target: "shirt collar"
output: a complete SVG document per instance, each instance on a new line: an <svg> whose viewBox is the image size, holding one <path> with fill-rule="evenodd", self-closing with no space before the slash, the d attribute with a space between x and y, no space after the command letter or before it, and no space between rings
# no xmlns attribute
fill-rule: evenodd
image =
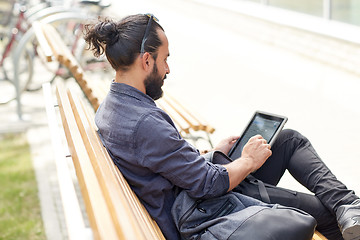
<svg viewBox="0 0 360 240"><path fill-rule="evenodd" d="M156 105L153 99L149 96L145 94L139 90L129 85L122 83L118 83L114 81L113 80L110 87L110 91L113 91L117 93L124 94L137 99L141 101L144 101L155 106L157 106Z"/></svg>

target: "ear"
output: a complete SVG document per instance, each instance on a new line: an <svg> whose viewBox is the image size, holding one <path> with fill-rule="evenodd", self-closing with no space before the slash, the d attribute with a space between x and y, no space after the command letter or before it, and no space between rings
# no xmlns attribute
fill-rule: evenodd
<svg viewBox="0 0 360 240"><path fill-rule="evenodd" d="M141 60L143 69L146 71L147 71L152 68L150 68L152 58L150 54L151 53L145 52L142 57Z"/></svg>

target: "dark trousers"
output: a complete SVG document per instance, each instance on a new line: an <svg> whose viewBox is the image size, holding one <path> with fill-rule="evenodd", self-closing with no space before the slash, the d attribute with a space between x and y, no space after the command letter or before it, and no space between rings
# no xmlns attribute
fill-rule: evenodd
<svg viewBox="0 0 360 240"><path fill-rule="evenodd" d="M345 185L338 180L320 158L308 140L298 132L286 129L282 131L272 148L272 155L261 168L251 175L265 183L273 185L266 187L271 203L277 203L286 206L296 207L305 211L312 215L317 221L317 230L329 239L343 239L337 224L335 213L337 208L341 205L350 203L359 198L352 191L347 189ZM277 187L276 186L286 170L288 170L291 175L300 183L312 192L314 195L297 192ZM240 191L244 194L262 200L259 191L255 190L257 186L252 186L246 181L239 185Z"/></svg>

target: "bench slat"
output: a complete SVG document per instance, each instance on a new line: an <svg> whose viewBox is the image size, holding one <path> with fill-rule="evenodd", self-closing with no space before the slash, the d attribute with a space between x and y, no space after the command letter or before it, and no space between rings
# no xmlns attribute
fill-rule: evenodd
<svg viewBox="0 0 360 240"><path fill-rule="evenodd" d="M105 196L105 200L110 212L112 218L120 235L124 235L127 233L123 233L123 229L131 229L133 219L128 219L122 218L118 219L116 216L121 214L126 216L130 215L129 212L129 208L126 208L127 204L118 193L119 187L115 183L112 173L108 167L106 162L102 161L103 157L98 145L94 147L94 133L89 129L90 127L87 121L83 121L84 113L79 111L79 107L75 104L71 94L67 92L70 102L76 121L77 125L79 129L93 168L94 168L95 173L101 187L102 192ZM113 199L121 199L121 202L115 203L110 200ZM138 238L136 233L128 237L134 238Z"/></svg>
<svg viewBox="0 0 360 240"><path fill-rule="evenodd" d="M45 56L47 62L51 62L52 60L53 53L51 47L48 42L45 36L42 31L40 23L37 21L36 21L32 23L32 26L34 30L36 37L41 48Z"/></svg>
<svg viewBox="0 0 360 240"><path fill-rule="evenodd" d="M79 64L66 45L61 39L59 34L54 27L49 24L42 24L40 21L38 24L40 27L45 38L48 42L51 48L53 54L59 62L65 65L70 71L73 76L80 86L85 95L89 100L95 110L99 107L100 102L98 97L94 95L94 91L90 88L87 80L88 78Z"/></svg>
<svg viewBox="0 0 360 240"><path fill-rule="evenodd" d="M46 105L45 104L48 119L48 123L51 137L52 148L54 153L56 169L59 185L60 194L64 211L65 222L68 232L68 236L70 240L88 239L86 233L88 230L83 219L82 213L79 202L77 198L76 191L74 187L70 170L67 165L67 161L61 138L58 119L57 119L52 96L50 82L43 85L44 98Z"/></svg>
<svg viewBox="0 0 360 240"><path fill-rule="evenodd" d="M79 65L80 66L75 58L64 42L61 38L59 34L53 26L49 24L42 24L41 26L43 33L45 37L49 43L54 54L59 62L66 66L74 76L78 75L79 78L83 73L82 69L79 69Z"/></svg>
<svg viewBox="0 0 360 240"><path fill-rule="evenodd" d="M79 99L74 99L70 91L68 94L73 111L84 142L102 190L112 215L113 220L120 229L128 231L129 229L134 230L134 234L136 234L133 239L159 239L162 234L160 230L155 231L155 223L142 206L126 181L117 169L107 152L101 150L103 147L100 140L90 122ZM119 204L119 200L121 200L121 204ZM123 218L125 214L126 218Z"/></svg>
<svg viewBox="0 0 360 240"><path fill-rule="evenodd" d="M190 133L191 125L190 125L180 116L177 113L164 99L160 99L156 101L157 105L169 115L177 127L179 132L183 135L185 132L185 134L189 134Z"/></svg>
<svg viewBox="0 0 360 240"><path fill-rule="evenodd" d="M62 47L61 40L62 42L61 38L51 37L52 35L53 37L53 30L54 30L52 26L48 24L43 24L40 22L39 21L41 28L42 32L51 48L53 54L59 62L63 63L64 55L64 50Z"/></svg>
<svg viewBox="0 0 360 240"><path fill-rule="evenodd" d="M192 127L194 131L197 131L202 130L209 133L212 133L216 130L212 127L202 119L199 116L195 117L193 113L186 108L180 103L172 96L168 93L166 93L164 98L168 103L170 105L175 109L176 109L177 113L185 119Z"/></svg>
<svg viewBox="0 0 360 240"><path fill-rule="evenodd" d="M146 229L152 233L150 234L146 233L145 235L151 239L165 239L160 229L155 221L151 217L145 208L131 188L109 155L107 151L103 145L98 134L97 134L95 129L97 129L93 120L90 120L89 115L86 115L89 123L92 127L92 131L95 133L97 140L96 142L103 155L112 171L118 182L122 186L121 188L126 194L128 202L131 206L130 209L132 209L135 214L141 216L140 224L145 224L148 229ZM82 109L86 112L84 105L82 103Z"/></svg>
<svg viewBox="0 0 360 240"><path fill-rule="evenodd" d="M319 232L317 231L316 230L313 236L312 240L326 240L328 239Z"/></svg>
<svg viewBox="0 0 360 240"><path fill-rule="evenodd" d="M77 176L87 212L90 224L93 230L95 239L119 239L113 222L112 221L109 211L106 206L106 202L102 194L101 188L99 184L96 180L96 176L91 164L90 160L81 137L81 135L77 127L75 118L72 113L71 107L66 95L63 91L58 89L57 96L60 112L65 133L74 164Z"/></svg>

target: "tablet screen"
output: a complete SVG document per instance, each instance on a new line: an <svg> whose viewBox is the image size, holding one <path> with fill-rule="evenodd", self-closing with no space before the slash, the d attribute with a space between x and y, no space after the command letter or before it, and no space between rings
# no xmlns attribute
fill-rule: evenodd
<svg viewBox="0 0 360 240"><path fill-rule="evenodd" d="M229 154L230 159L236 159L240 157L244 146L252 136L259 134L271 145L277 135L281 130L288 118L284 117L275 115L261 112L256 112L243 133L239 139L234 145Z"/></svg>

